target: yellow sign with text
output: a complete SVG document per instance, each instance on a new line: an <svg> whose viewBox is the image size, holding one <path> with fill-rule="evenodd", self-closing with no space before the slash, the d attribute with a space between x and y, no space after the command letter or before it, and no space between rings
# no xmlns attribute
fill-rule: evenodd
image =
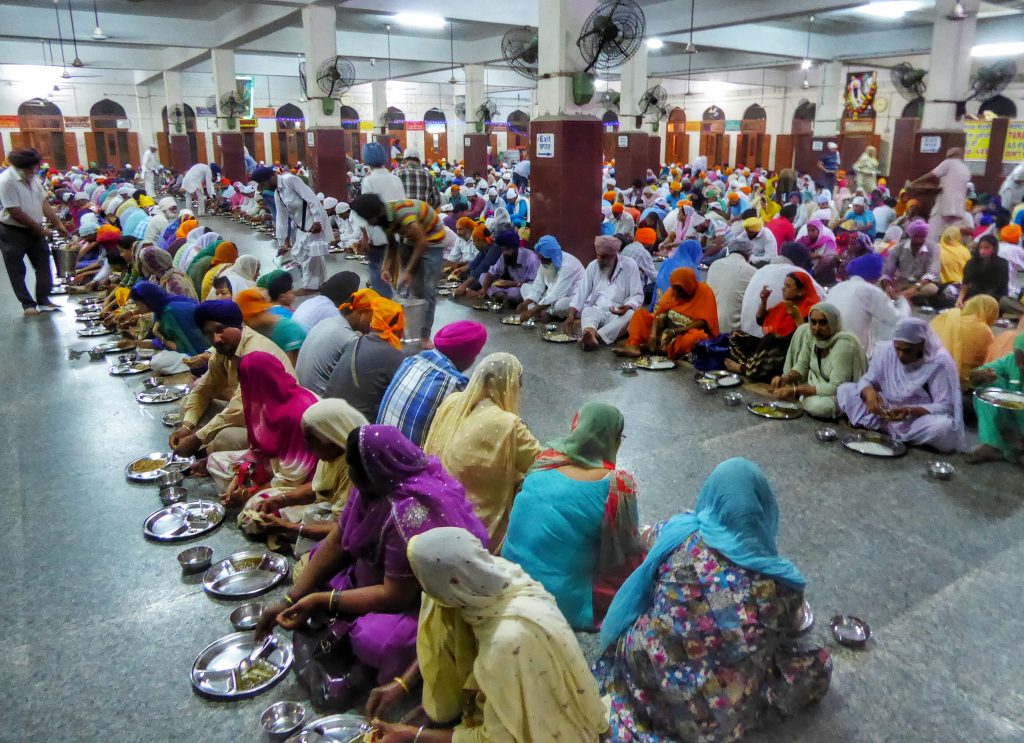
<svg viewBox="0 0 1024 743"><path fill-rule="evenodd" d="M990 143L991 122L983 121L966 121L964 125L965 139L965 161L987 162Z"/></svg>

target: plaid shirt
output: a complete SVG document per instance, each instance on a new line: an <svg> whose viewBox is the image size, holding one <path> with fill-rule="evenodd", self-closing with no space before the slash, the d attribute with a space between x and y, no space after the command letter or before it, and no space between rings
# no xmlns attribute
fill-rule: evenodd
<svg viewBox="0 0 1024 743"><path fill-rule="evenodd" d="M440 196L432 174L422 166L405 165L397 170L397 175L403 184L407 198L426 202L433 207L437 207L440 203Z"/></svg>
<svg viewBox="0 0 1024 743"><path fill-rule="evenodd" d="M428 350L406 359L402 363L386 391L381 403L376 423L395 426L415 444L421 447L437 409L443 400L452 392L464 389L469 379L461 374L444 355L435 350Z"/></svg>

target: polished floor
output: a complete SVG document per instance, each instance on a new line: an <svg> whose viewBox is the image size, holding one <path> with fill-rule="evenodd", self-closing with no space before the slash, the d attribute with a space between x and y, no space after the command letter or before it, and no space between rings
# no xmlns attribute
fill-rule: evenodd
<svg viewBox="0 0 1024 743"><path fill-rule="evenodd" d="M810 743L888 741L1024 741L1024 645L1020 641L1024 570L1024 481L1020 470L1004 463L971 469L956 456L957 474L951 482L938 483L925 476L930 454L916 450L899 460L879 462L815 440L813 421L773 422L724 406L719 396L702 396L685 370L622 377L613 356L544 343L532 331L500 325L498 316L443 302L437 323L470 317L487 323L490 335L486 350L515 352L525 365L522 415L541 440L565 432L577 407L589 399L615 403L626 412L626 434L619 464L637 473L644 522L663 519L692 506L701 482L719 461L742 454L763 466L781 503L780 549L804 571L818 622L813 635L833 649L835 666L832 690L819 706L749 740ZM291 676L260 698L231 703L209 702L193 694L188 679L192 661L204 646L229 632L231 603L210 599L193 578L182 578L174 555L183 547L147 542L140 531L144 518L160 506L154 489L125 483L122 468L133 457L165 447L168 432L153 411L132 400L140 381L111 378L100 362L68 359L67 348L77 342L72 312L23 320L5 283L0 308L9 320L0 326L2 389L0 548L3 708L0 741L209 742L263 740L258 718L268 703L305 697ZM839 612L854 613L871 623L875 637L864 652L837 648L827 633L828 618ZM268 264L272 242L233 223L212 218L210 225ZM222 558L248 544L232 523L202 540ZM213 495L209 481L188 480L194 494ZM359 265L331 257L331 271ZM581 638L592 657L592 637Z"/></svg>

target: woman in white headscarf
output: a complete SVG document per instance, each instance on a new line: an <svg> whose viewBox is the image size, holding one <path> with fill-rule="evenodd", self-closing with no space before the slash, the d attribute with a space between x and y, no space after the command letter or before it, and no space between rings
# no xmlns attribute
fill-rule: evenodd
<svg viewBox="0 0 1024 743"><path fill-rule="evenodd" d="M236 296L239 292L256 286L256 282L259 276L260 262L255 256L243 255L236 260L229 271L225 272L222 276L228 279L231 285L232 296Z"/></svg>
<svg viewBox="0 0 1024 743"><path fill-rule="evenodd" d="M401 677L371 693L366 712L373 718L392 708L421 677L423 682L423 709L433 722L449 725L445 730L373 721L387 740L411 740L418 737L419 742L504 743L595 743L608 727L607 714L595 681L572 632L550 594L517 565L489 553L476 538L462 528L442 527L415 536L408 545L408 559L424 591L417 638L417 663Z"/></svg>
<svg viewBox="0 0 1024 743"><path fill-rule="evenodd" d="M180 247L174 256L174 266L185 274L197 254L221 237L216 233L210 232L205 226L199 225L188 231L185 244ZM205 238L201 244L201 238Z"/></svg>
<svg viewBox="0 0 1024 743"><path fill-rule="evenodd" d="M503 542L515 493L541 448L539 442L519 416L519 401L523 368L517 357L507 353L493 353L478 364L466 389L449 395L437 410L423 448L426 453L437 456L447 471L462 483L476 514L488 529L492 551L499 553Z"/></svg>

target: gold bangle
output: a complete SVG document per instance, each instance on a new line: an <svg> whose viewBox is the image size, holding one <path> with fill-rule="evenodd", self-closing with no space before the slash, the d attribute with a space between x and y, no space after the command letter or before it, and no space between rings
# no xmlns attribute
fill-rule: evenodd
<svg viewBox="0 0 1024 743"><path fill-rule="evenodd" d="M408 696L410 690L409 690L408 686L404 680L399 676L394 677L394 682L400 685Z"/></svg>
<svg viewBox="0 0 1024 743"><path fill-rule="evenodd" d="M328 609L328 614L333 613L333 603L337 595L340 591L336 590L332 590L330 595Z"/></svg>
<svg viewBox="0 0 1024 743"><path fill-rule="evenodd" d="M289 606L293 606L295 602L295 601L290 595L286 594L285 594L283 598L283 602L287 605Z"/></svg>

